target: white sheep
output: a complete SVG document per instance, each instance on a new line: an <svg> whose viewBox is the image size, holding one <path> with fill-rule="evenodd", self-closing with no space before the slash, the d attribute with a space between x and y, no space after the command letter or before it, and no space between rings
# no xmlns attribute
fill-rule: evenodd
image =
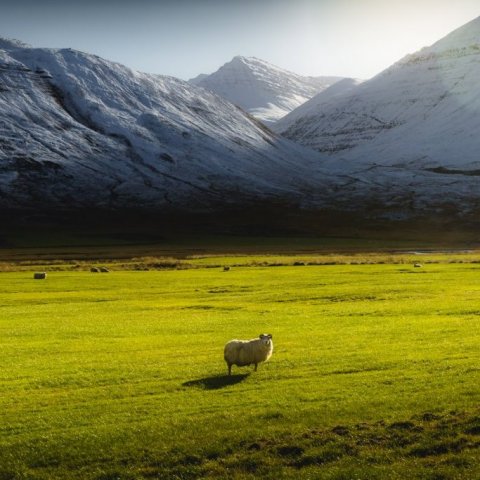
<svg viewBox="0 0 480 480"><path fill-rule="evenodd" d="M228 367L228 374L231 375L231 371L232 365L236 365L240 367L254 364L256 372L258 363L264 362L268 360L272 354L273 348L272 335L268 334L261 334L259 338L248 340L231 340L225 345L224 352L224 358Z"/></svg>

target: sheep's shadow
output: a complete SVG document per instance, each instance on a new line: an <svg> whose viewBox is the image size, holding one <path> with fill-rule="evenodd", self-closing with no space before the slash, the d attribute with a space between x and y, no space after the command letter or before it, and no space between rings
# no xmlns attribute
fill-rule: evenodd
<svg viewBox="0 0 480 480"><path fill-rule="evenodd" d="M245 380L250 374L248 372L247 374L225 375L217 375L189 381L183 383L182 386L187 387L192 387L201 388L207 390L215 390L238 384Z"/></svg>

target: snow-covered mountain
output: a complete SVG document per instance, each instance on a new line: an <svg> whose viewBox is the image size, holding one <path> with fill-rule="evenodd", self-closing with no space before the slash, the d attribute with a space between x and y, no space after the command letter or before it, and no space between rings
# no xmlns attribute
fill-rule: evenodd
<svg viewBox="0 0 480 480"><path fill-rule="evenodd" d="M322 91L306 102L298 107L288 114L280 119L269 127L274 131L281 132L287 131L290 126L294 124L297 120L310 117L314 118L317 113L330 105L338 103L341 97L348 94L356 87L361 84L364 80L349 78L344 78Z"/></svg>
<svg viewBox="0 0 480 480"><path fill-rule="evenodd" d="M215 93L173 78L134 72L124 66L73 50L38 49L0 39L0 209L25 208L74 208L78 207L142 209L160 211L171 208L198 211L265 203L277 206L274 216L282 217L285 206L300 206L314 210L314 223L318 212L333 212L335 222L345 211L357 218L381 217L400 219L443 212L450 216L480 213L480 156L480 21L479 17L437 43L403 59L374 78L363 83L347 80L332 86L280 122L286 136L322 153L278 137L243 110Z"/></svg>
<svg viewBox="0 0 480 480"><path fill-rule="evenodd" d="M476 18L433 45L405 57L372 79L356 86L338 96L303 107L308 109L303 116L294 111L278 131L288 138L328 155L329 160L321 162L324 172L335 179L336 208L347 209L354 205L365 210L381 212L395 218L404 218L424 212L471 213L480 211L480 192L478 180L480 173L480 82L480 18Z"/></svg>
<svg viewBox="0 0 480 480"><path fill-rule="evenodd" d="M169 207L194 209L264 199L298 203L314 201L315 195L311 172L318 159L318 155L287 140L277 137L257 121L218 95L175 78L137 73L122 65L70 49L57 50L32 48L18 42L0 40L0 208L28 207L57 208L90 207L115 208L119 207L160 209Z"/></svg>
<svg viewBox="0 0 480 480"><path fill-rule="evenodd" d="M320 92L342 79L342 77L327 76L317 77L309 77L301 76L275 66L265 61L252 57L237 56L210 75L201 74L189 82L195 85L200 86L216 93L242 108L265 124L270 125L290 112Z"/></svg>
<svg viewBox="0 0 480 480"><path fill-rule="evenodd" d="M289 138L337 158L340 163L344 159L354 160L357 165L378 165L402 167L409 169L434 169L440 173L449 171L480 171L480 158L478 154L480 146L480 47L480 17L431 46L404 58L372 79L361 84L337 98L333 97L302 115L302 111L293 112L277 129Z"/></svg>

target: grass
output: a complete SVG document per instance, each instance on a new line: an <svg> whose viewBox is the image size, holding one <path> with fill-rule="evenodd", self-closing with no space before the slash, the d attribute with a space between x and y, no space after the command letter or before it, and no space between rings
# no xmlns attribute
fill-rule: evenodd
<svg viewBox="0 0 480 480"><path fill-rule="evenodd" d="M338 253L327 253L323 252L298 254L292 253L262 255L258 254L225 254L215 253L193 254L188 255L184 252L179 257L171 256L133 256L128 256L125 252L126 258L116 259L100 255L97 250L86 249L81 257L66 259L54 257L35 259L36 260L14 259L0 261L0 272L17 271L29 271L33 268L46 271L88 271L92 268L106 266L113 270L133 270L140 271L174 269L218 268L223 267L266 267L289 266L342 265L370 265L379 264L412 265L422 266L432 264L457 263L469 264L480 264L480 250L461 250L448 253L435 251L411 252L396 251L381 253L376 252Z"/></svg>
<svg viewBox="0 0 480 480"><path fill-rule="evenodd" d="M27 266L0 275L0 479L83 479L87 480L224 478L415 479L480 479L480 325L480 265L473 263L449 263L459 258L441 256L418 270L407 264L380 263L359 265L353 257L346 264L269 267L270 257L187 258L196 268L141 271L120 269L104 274L70 270L71 264L50 272L46 281L34 281ZM272 359L257 370L235 368L229 379L222 356L223 344L231 338L249 338L263 332L273 333L275 348ZM238 265L228 272L209 266L228 263Z"/></svg>

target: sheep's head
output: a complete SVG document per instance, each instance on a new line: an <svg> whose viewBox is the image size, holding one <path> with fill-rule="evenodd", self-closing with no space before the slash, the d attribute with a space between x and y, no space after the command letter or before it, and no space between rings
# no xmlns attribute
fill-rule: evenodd
<svg viewBox="0 0 480 480"><path fill-rule="evenodd" d="M261 341L264 346L268 347L271 345L272 341L272 335L270 334L261 334L259 337Z"/></svg>

